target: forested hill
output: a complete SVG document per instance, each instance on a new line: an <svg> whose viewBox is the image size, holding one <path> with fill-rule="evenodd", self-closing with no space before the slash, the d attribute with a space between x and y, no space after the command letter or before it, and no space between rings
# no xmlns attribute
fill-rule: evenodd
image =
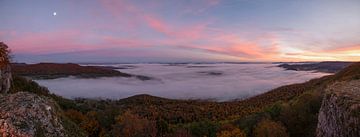
<svg viewBox="0 0 360 137"><path fill-rule="evenodd" d="M30 80L15 76L13 86L10 92L27 91L54 99L63 111L64 116L80 127L83 132L91 136L112 136L123 135L131 137L136 136L197 136L201 137L206 136L226 136L230 135L243 136L260 136L264 134L272 134L275 136L293 136L298 137L315 136L318 118L318 114L325 91L328 86L338 82L346 82L360 79L360 63L354 63L336 74L314 79L304 83L284 86L274 89L268 92L242 101L218 102L195 100L177 100L161 98L148 95L139 95L119 100L101 100L83 99L69 100L49 93L47 89Z"/></svg>
<svg viewBox="0 0 360 137"><path fill-rule="evenodd" d="M28 76L37 79L52 79L70 76L73 76L85 78L112 76L117 76L128 77L132 76L130 74L122 73L118 71L110 69L103 68L91 66L81 66L77 64L67 63L68 64L46 63L40 63L38 64L12 64L13 73L23 76Z"/></svg>
<svg viewBox="0 0 360 137"><path fill-rule="evenodd" d="M12 70L14 74L20 76L29 77L33 79L51 79L62 78L72 76L80 78L88 78L111 77L133 77L137 78L141 80L149 80L153 78L145 76L140 75L136 75L124 73L113 69L114 68L99 66L82 66L78 64L68 63L45 63L31 64L17 63L13 63L12 65L11 63Z"/></svg>

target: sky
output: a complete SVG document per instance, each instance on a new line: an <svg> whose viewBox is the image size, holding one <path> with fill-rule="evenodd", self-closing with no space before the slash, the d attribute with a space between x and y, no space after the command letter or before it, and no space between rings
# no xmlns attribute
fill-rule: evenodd
<svg viewBox="0 0 360 137"><path fill-rule="evenodd" d="M224 61L235 62L264 61L268 62L279 61L360 61L360 0L75 0L0 0L0 40L7 44L12 50L14 61L21 62L64 62L119 63L124 62L128 63L137 62L201 62Z"/></svg>

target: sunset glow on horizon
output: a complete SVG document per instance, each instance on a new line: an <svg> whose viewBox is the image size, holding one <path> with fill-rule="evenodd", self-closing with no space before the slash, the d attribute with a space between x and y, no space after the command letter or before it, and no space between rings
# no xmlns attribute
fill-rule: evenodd
<svg viewBox="0 0 360 137"><path fill-rule="evenodd" d="M169 62L232 61L236 62L249 61L360 61L360 0L354 0L254 0L173 0L85 0L81 1L59 0L38 0L34 1L12 0L0 0L0 40L10 47L14 55L14 60L20 62Z"/></svg>

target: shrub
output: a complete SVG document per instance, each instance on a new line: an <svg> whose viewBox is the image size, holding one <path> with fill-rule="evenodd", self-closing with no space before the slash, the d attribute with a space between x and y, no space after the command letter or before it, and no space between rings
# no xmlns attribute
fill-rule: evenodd
<svg viewBox="0 0 360 137"><path fill-rule="evenodd" d="M310 137L315 135L316 128L317 124L318 113L321 106L322 96L319 92L307 92L309 93L305 93L293 101L287 104L284 104L283 108L280 114L280 118L279 118L285 125L288 129L290 135L296 137Z"/></svg>
<svg viewBox="0 0 360 137"><path fill-rule="evenodd" d="M216 123L205 120L205 121L195 123L190 126L190 130L193 135L199 137L216 137L216 133L218 126Z"/></svg>

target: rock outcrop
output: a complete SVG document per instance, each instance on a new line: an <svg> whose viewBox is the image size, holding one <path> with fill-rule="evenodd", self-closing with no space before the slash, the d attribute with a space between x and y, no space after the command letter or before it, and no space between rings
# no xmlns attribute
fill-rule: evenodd
<svg viewBox="0 0 360 137"><path fill-rule="evenodd" d="M7 93L9 90L11 85L11 81L12 77L10 65L10 52L7 45L2 42L0 42L0 93Z"/></svg>
<svg viewBox="0 0 360 137"><path fill-rule="evenodd" d="M327 92L323 100L321 108L319 114L318 118L317 133L317 137L360 137L360 80L354 80L349 82L340 82L328 87Z"/></svg>
<svg viewBox="0 0 360 137"><path fill-rule="evenodd" d="M60 110L56 103L50 99L46 97L41 97L37 95L30 93L23 92L19 92L14 94L10 94L0 95L0 137L31 137L35 136L54 137L62 137L69 136L62 123L60 114Z"/></svg>
<svg viewBox="0 0 360 137"><path fill-rule="evenodd" d="M11 86L11 83L12 77L10 65L3 65L5 66L0 66L0 93L8 93Z"/></svg>

